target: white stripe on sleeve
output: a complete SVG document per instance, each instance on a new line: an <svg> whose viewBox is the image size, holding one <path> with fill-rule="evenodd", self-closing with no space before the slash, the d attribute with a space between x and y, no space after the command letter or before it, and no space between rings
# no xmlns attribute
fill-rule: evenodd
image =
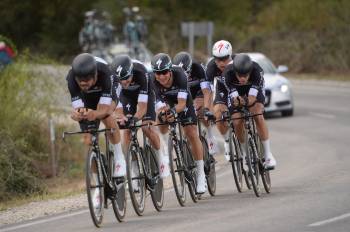
<svg viewBox="0 0 350 232"><path fill-rule="evenodd" d="M258 93L258 90L254 88L250 88L249 93L249 95L254 96L256 97Z"/></svg>
<svg viewBox="0 0 350 232"><path fill-rule="evenodd" d="M186 92L178 92L177 98L186 99L187 99L188 93Z"/></svg>
<svg viewBox="0 0 350 232"><path fill-rule="evenodd" d="M100 97L99 103L97 104L111 105L112 99L113 98L107 97Z"/></svg>
<svg viewBox="0 0 350 232"><path fill-rule="evenodd" d="M138 98L138 102L142 102L147 103L148 101L148 95L146 94L139 94Z"/></svg>
<svg viewBox="0 0 350 232"><path fill-rule="evenodd" d="M230 95L231 98L234 98L239 96L238 92L237 91L233 91Z"/></svg>
<svg viewBox="0 0 350 232"><path fill-rule="evenodd" d="M204 81L206 82L201 82L200 85L201 89L210 89L208 90L212 89L210 87L210 82Z"/></svg>
<svg viewBox="0 0 350 232"><path fill-rule="evenodd" d="M80 108L84 108L84 104L82 100L83 99L79 99L72 102L72 107L75 109Z"/></svg>

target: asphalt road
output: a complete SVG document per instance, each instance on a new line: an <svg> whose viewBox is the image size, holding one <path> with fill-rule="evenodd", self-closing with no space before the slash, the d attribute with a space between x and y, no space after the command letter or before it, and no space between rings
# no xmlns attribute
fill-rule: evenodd
<svg viewBox="0 0 350 232"><path fill-rule="evenodd" d="M350 231L350 155L349 150L350 138L350 87L337 87L317 86L303 83L294 85L295 101L295 116L287 118L273 116L268 119L272 144L272 150L278 162L277 169L271 173L273 185L271 194L264 194L258 199L251 190L246 190L242 193L238 193L235 187L230 167L227 163L223 163L217 173L217 196L211 198L207 193L199 203L192 203L189 198L187 207L180 207L177 202L174 193L171 189L166 192L166 203L161 213L155 211L150 201L147 202L145 215L141 217L136 216L129 201L128 214L124 223L118 223L113 217L112 210L108 210L102 229L97 229L93 226L88 210L83 210L4 227L0 231L24 231L31 232L48 231L52 232L65 231L85 232L92 231L150 231L154 232L189 231L274 231L278 232L293 231L316 232L329 231Z"/></svg>

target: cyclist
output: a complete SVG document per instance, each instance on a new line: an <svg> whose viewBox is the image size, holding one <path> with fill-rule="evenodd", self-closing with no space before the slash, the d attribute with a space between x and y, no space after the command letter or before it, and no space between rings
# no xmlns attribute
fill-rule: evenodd
<svg viewBox="0 0 350 232"><path fill-rule="evenodd" d="M253 62L249 56L245 54L237 54L234 58L232 64L230 64L224 69L223 77L229 89L229 94L230 100L233 99L233 105L237 106L248 105L250 113L257 114L264 112L265 93L263 71L261 67L255 62ZM254 117L257 127L258 133L264 148L264 154L265 160L264 165L266 169L273 169L276 165L276 161L270 150L270 144L267 126L263 115L259 115ZM234 120L234 125L237 136L242 146L245 147L245 144L243 119L239 120ZM240 112L234 112L232 117L240 117ZM245 96L248 95L247 102L243 96ZM245 149L243 149L243 156L245 156Z"/></svg>
<svg viewBox="0 0 350 232"><path fill-rule="evenodd" d="M212 51L213 58L210 59L207 65L206 74L209 81L213 84L216 79L215 93L214 102L213 101L214 106L213 108L214 114L217 119L221 118L223 112L228 111L228 104L231 104L228 101L228 91L222 76L222 73L227 65L231 62L234 56L232 54L232 46L227 40L221 40L216 42L213 46ZM229 132L228 123L220 121L216 124L219 131L224 138L225 159L230 160L229 151ZM210 111L205 113L210 115Z"/></svg>
<svg viewBox="0 0 350 232"><path fill-rule="evenodd" d="M126 122L132 125L142 119L145 124L154 122L156 118L155 107L155 96L153 88L150 87L151 82L145 66L140 62L136 60L132 60L128 55L119 55L113 61L112 68L115 79L114 80L119 82L122 88L119 97L119 102L116 109L117 115L117 119L123 126ZM158 156L159 162L160 175L162 178L167 177L170 173L168 163L169 163L167 155L166 157L163 148L161 150L160 139L153 126L148 127L142 127L143 132L149 139ZM127 147L130 142L131 136L130 130L124 130L124 140Z"/></svg>
<svg viewBox="0 0 350 232"><path fill-rule="evenodd" d="M106 62L102 59L87 53L82 53L74 58L71 69L70 69L66 78L68 84L68 88L71 95L73 110L71 114L72 119L79 122L81 130L87 130L90 126L88 122L99 121L100 119L107 128L112 128L115 130L110 133L109 139L114 148L114 168L113 177L121 177L126 175L126 165L120 142L120 134L118 126L111 115L115 107L111 94L112 87L112 77L111 72ZM85 143L90 144L89 137L85 137ZM98 127L99 122L97 124Z"/></svg>
<svg viewBox="0 0 350 232"><path fill-rule="evenodd" d="M212 94L210 84L211 83L207 80L205 71L201 64L197 62L193 61L191 55L187 52L178 52L173 59L173 64L178 66L182 68L185 72L187 76L188 80L188 86L192 97L194 101L194 106L197 112L201 115L210 113L210 109L212 105ZM207 123L207 120L202 120L208 131L208 138L209 152L211 155L215 154L216 148L215 140L213 134L213 129L211 124Z"/></svg>
<svg viewBox="0 0 350 232"><path fill-rule="evenodd" d="M185 122L181 123L185 134L189 141L196 163L198 171L197 174L197 187L196 191L199 195L206 191L206 183L204 171L203 155L202 146L197 131L197 118L196 116L192 98L188 88L187 78L185 72L179 67L173 66L169 55L163 53L159 53L153 57L151 63L155 78L155 86L157 103L156 104L156 109L158 113L158 117L163 121L172 121L176 116ZM168 126L164 125L159 128L164 141L168 141ZM165 111L167 116L159 117L164 113Z"/></svg>

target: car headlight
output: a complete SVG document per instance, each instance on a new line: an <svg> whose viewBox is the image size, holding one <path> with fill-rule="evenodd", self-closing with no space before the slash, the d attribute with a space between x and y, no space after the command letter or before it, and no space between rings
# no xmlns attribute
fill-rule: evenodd
<svg viewBox="0 0 350 232"><path fill-rule="evenodd" d="M283 93L285 93L289 91L289 86L285 84L282 84L280 87L280 91Z"/></svg>

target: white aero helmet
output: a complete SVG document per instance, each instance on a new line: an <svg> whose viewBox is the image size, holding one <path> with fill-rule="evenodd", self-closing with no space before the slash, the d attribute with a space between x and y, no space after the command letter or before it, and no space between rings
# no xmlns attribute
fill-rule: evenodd
<svg viewBox="0 0 350 232"><path fill-rule="evenodd" d="M227 56L231 56L232 54L232 48L231 43L225 40L220 40L215 43L212 49L212 55L215 57L221 58Z"/></svg>

